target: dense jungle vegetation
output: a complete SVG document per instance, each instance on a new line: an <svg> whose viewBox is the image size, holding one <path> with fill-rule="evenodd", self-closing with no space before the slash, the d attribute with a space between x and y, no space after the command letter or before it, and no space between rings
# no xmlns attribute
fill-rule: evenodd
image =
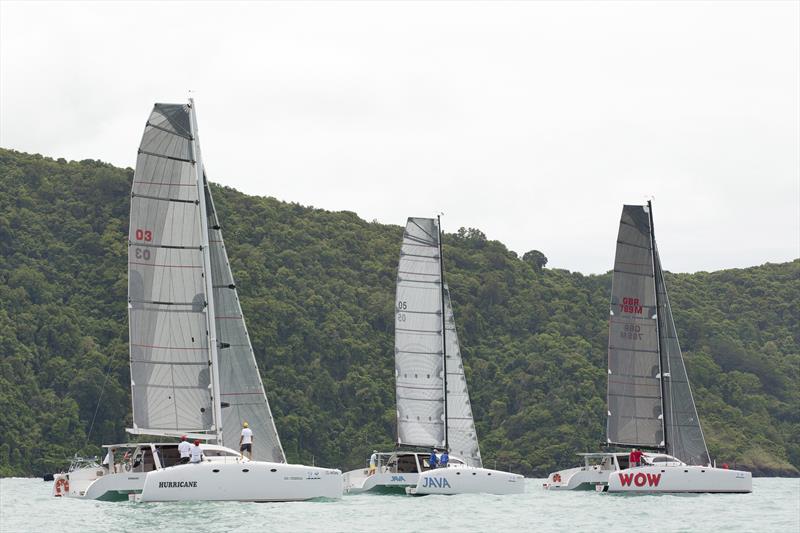
<svg viewBox="0 0 800 533"><path fill-rule="evenodd" d="M98 444L127 439L124 428L130 425L126 303L127 293L127 227L131 171L95 161L69 162L0 149L0 475L31 475L61 469L74 453L99 454ZM402 227L363 221L352 212L331 212L215 187L214 195L254 347L289 460L347 468L360 467L373 447L390 448L394 443L393 312L395 273ZM538 475L576 463L575 451L595 451L604 438L607 325L610 277L546 268L546 254L533 250L521 257L472 228L445 235L446 265L485 465ZM668 274L666 279L690 377L712 457L765 474L797 475L800 464L800 261L708 273Z"/></svg>

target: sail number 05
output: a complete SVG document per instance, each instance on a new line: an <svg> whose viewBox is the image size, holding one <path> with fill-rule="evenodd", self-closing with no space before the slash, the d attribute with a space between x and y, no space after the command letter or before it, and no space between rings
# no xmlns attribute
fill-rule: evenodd
<svg viewBox="0 0 800 533"><path fill-rule="evenodd" d="M407 302L405 301L398 301L397 304L397 309L398 311L397 316L397 320L400 322L405 322L407 317L406 318L406 313L402 312L406 310L407 310Z"/></svg>

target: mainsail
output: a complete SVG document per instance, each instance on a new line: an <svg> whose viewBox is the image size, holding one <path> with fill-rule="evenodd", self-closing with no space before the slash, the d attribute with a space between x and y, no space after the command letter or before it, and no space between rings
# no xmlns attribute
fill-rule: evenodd
<svg viewBox="0 0 800 533"><path fill-rule="evenodd" d="M478 441L459 344L454 316L450 299L449 288L445 285L444 291L445 309L445 334L447 365L447 422L449 443L451 452L463 460L467 465L475 467L482 467Z"/></svg>
<svg viewBox="0 0 800 533"><path fill-rule="evenodd" d="M396 398L397 407L398 444L414 446L445 446L444 383L442 329L442 285L439 240L439 228L435 219L409 218L404 232L397 277L395 323Z"/></svg>
<svg viewBox="0 0 800 533"><path fill-rule="evenodd" d="M431 447L445 447L471 466L481 467L479 448L448 287L444 285L440 238L441 234L438 220L423 218L409 218L404 233L397 278L395 329L395 346L398 444Z"/></svg>
<svg viewBox="0 0 800 533"><path fill-rule="evenodd" d="M651 207L625 204L621 217L614 268L609 326L609 348L607 441L611 444L663 450L689 464L709 464L708 454L692 396L677 337L653 233Z"/></svg>
<svg viewBox="0 0 800 533"><path fill-rule="evenodd" d="M246 328L223 240L220 225L201 160L194 110L191 105L156 104L147 123L140 148L133 182L129 239L129 313L131 378L134 432L149 434L174 435L185 433L203 433L229 447L237 448L242 421L248 421L254 433L253 459L286 462L277 433Z"/></svg>
<svg viewBox="0 0 800 533"><path fill-rule="evenodd" d="M156 104L148 120L140 147L132 186L129 237L129 331L131 380L134 428L158 434L163 431L209 432L214 429L206 306L201 223L194 143L189 107L185 105Z"/></svg>

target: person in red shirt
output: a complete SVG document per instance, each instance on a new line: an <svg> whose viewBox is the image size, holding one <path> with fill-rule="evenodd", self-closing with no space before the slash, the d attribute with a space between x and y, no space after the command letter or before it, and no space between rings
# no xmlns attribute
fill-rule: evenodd
<svg viewBox="0 0 800 533"><path fill-rule="evenodd" d="M629 455L629 467L639 466L642 458L642 452L634 448Z"/></svg>

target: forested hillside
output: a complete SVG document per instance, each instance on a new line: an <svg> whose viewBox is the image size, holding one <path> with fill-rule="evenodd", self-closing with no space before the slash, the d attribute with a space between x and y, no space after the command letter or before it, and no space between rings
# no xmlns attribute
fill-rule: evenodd
<svg viewBox="0 0 800 533"><path fill-rule="evenodd" d="M131 171L94 161L69 162L0 149L0 475L31 475L62 468L73 453L99 454L98 443L126 440L125 427L131 425L127 339L127 227ZM390 448L394 442L393 331L394 277L404 219L393 225L370 223L349 212L330 212L214 187L214 196L254 347L289 460L347 468L359 467L374 447ZM544 254L533 251L520 257L475 229L445 235L446 266L484 462L535 476L576 463L574 452L596 450L604 437L607 328L610 275L592 276L546 268ZM763 473L796 475L800 466L800 259L790 263L708 273L666 275L667 285L706 437L713 457ZM664 251L664 267L669 269L669 251ZM425 216L409 205L409 215Z"/></svg>

